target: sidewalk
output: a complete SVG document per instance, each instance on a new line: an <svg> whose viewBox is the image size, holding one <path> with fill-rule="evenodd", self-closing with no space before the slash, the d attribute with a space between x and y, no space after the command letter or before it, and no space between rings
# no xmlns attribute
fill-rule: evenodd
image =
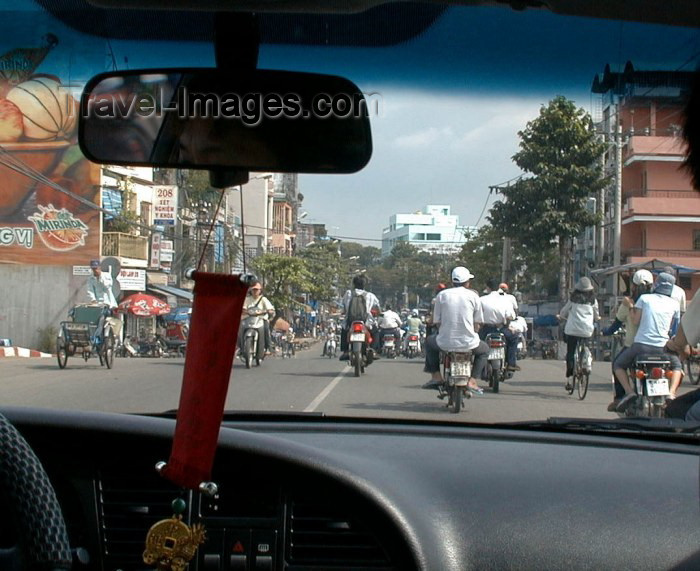
<svg viewBox="0 0 700 571"><path fill-rule="evenodd" d="M49 353L44 353L37 350L30 349L21 347L0 347L0 358L7 357L18 357L27 358L31 357L48 358L53 357L53 355Z"/></svg>

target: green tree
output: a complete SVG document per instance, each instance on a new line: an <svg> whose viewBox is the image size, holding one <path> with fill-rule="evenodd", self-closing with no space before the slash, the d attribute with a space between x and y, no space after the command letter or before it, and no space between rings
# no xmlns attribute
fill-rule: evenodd
<svg viewBox="0 0 700 571"><path fill-rule="evenodd" d="M311 275L307 267L306 261L298 257L292 257L271 253L267 253L255 258L250 264L256 274L261 280L265 288L265 294L278 310L291 307L295 302L295 297L310 290L312 284Z"/></svg>
<svg viewBox="0 0 700 571"><path fill-rule="evenodd" d="M559 296L562 301L566 298L570 267L569 263L571 239L596 222L596 215L586 210L586 199L605 185L600 159L605 147L597 138L589 115L563 96L558 96L540 109L539 117L527 123L525 130L519 132L520 149L513 157L514 162L525 172L531 175L502 190L505 200L496 202L490 212L489 220L494 227L502 229L505 235L518 239L526 248L545 250L558 243L559 251Z"/></svg>
<svg viewBox="0 0 700 571"><path fill-rule="evenodd" d="M503 245L503 233L498 231L492 226L488 224L483 224L476 233L468 237L459 254L457 262L467 267L475 277L474 282L475 287L480 290L484 287L487 279L497 279L501 276Z"/></svg>
<svg viewBox="0 0 700 571"><path fill-rule="evenodd" d="M299 257L304 260L307 270L311 277L309 291L313 299L325 302L333 300L337 295L337 287L346 281L348 273L347 269L348 265L347 260L342 259L338 254L337 245L330 243L312 244L300 252Z"/></svg>

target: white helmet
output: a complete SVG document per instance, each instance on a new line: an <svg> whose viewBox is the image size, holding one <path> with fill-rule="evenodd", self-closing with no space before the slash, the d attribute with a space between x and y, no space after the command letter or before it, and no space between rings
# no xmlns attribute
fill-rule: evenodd
<svg viewBox="0 0 700 571"><path fill-rule="evenodd" d="M634 273L632 280L635 285L652 285L654 282L654 278L652 273L648 270L644 269L641 269Z"/></svg>
<svg viewBox="0 0 700 571"><path fill-rule="evenodd" d="M417 309L413 309L411 312L411 315L415 317L419 316L419 311Z"/></svg>

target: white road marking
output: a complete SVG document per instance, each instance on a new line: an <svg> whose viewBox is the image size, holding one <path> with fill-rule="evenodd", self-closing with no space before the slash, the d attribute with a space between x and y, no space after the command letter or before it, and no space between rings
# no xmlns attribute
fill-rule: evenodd
<svg viewBox="0 0 700 571"><path fill-rule="evenodd" d="M339 375L334 378L304 410L303 412L314 412L318 406L319 406L335 387L345 375L349 371L351 370L350 366L348 365L341 371Z"/></svg>

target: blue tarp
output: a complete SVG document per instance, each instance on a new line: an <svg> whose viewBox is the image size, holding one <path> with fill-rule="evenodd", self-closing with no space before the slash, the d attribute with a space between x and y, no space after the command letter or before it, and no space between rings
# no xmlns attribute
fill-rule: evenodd
<svg viewBox="0 0 700 571"><path fill-rule="evenodd" d="M533 324L536 326L558 326L559 322L555 315L541 315L534 318Z"/></svg>
<svg viewBox="0 0 700 571"><path fill-rule="evenodd" d="M102 208L107 211L104 215L104 220L109 220L113 219L115 214L119 214L122 209L122 196L121 191L114 189L102 188Z"/></svg>

